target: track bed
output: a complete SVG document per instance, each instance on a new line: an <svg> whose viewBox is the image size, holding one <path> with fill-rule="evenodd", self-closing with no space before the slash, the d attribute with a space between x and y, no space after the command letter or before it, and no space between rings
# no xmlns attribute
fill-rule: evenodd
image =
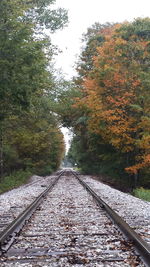
<svg viewBox="0 0 150 267"><path fill-rule="evenodd" d="M16 241L6 253L1 258L0 266L46 266L88 266L92 267L97 266L122 266L126 267L133 266L145 266L140 260L131 243L127 241L118 229L106 215L106 212L102 209L93 201L93 197L86 191L73 175L68 175L68 174L61 177L53 189L47 196L43 202L35 212L30 220L23 228Z"/></svg>

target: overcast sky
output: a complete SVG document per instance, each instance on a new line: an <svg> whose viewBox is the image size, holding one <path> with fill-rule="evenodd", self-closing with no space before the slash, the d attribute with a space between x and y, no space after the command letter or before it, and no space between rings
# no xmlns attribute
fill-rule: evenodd
<svg viewBox="0 0 150 267"><path fill-rule="evenodd" d="M150 17L150 0L102 0L104 1L96 0L56 0L56 7L62 7L68 10L69 19L69 23L68 27L60 31L57 31L52 37L53 42L59 46L63 53L57 57L57 67L61 67L68 78L69 78L74 74L73 67L75 63L77 56L80 52L81 44L81 38L83 33L86 32L87 28L94 24L96 22L102 23L109 22L115 22L132 21L138 17Z"/></svg>
<svg viewBox="0 0 150 267"><path fill-rule="evenodd" d="M66 77L66 78L70 79L74 74L75 76L74 66L80 52L81 47L82 43L81 42L82 34L86 32L87 28L91 26L96 22L102 23L111 22L115 22L132 21L138 17L150 17L150 0L102 0L104 1L96 0L56 0L56 7L62 7L68 10L69 19L69 23L67 27L51 36L54 44L58 45L62 52L56 59L56 67L61 68ZM68 129L64 128L62 130L64 134L66 145L68 151L70 138L69 134Z"/></svg>

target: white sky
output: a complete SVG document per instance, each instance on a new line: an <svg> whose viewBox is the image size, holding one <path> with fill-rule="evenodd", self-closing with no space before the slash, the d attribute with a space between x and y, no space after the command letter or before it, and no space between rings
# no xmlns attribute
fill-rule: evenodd
<svg viewBox="0 0 150 267"><path fill-rule="evenodd" d="M68 129L66 127L62 127L61 130L64 136L66 149L66 155L70 147L71 143L72 136L72 132Z"/></svg>
<svg viewBox="0 0 150 267"><path fill-rule="evenodd" d="M74 65L77 60L77 56L80 54L81 42L82 33L86 32L87 28L91 26L96 22L104 23L107 22L122 22L126 20L131 21L138 17L150 17L150 0L123 0L125 1L117 0L102 0L104 1L96 0L56 0L56 4L55 6L64 8L68 10L69 19L69 23L68 27L56 33L52 36L53 43L57 44L63 52L56 58L58 68L61 68L68 78L69 78L76 73L72 70Z"/></svg>
<svg viewBox="0 0 150 267"><path fill-rule="evenodd" d="M132 21L138 17L150 17L150 0L123 0L125 1L117 0L102 0L104 1L96 0L56 0L56 7L62 7L68 10L69 22L69 26L51 36L53 43L59 46L62 51L63 52L56 57L56 67L61 68L66 78L70 79L75 73L74 66L79 54L80 54L82 44L81 42L82 34L86 32L87 28L92 26L96 22L102 23L111 22L115 22ZM70 140L68 129L62 128L64 135L66 146L67 151L68 151Z"/></svg>

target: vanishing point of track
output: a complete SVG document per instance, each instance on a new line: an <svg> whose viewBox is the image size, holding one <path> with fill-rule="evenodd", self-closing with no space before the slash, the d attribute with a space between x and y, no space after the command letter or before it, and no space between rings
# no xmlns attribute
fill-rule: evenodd
<svg viewBox="0 0 150 267"><path fill-rule="evenodd" d="M104 201L100 199L86 183L80 179L76 173L69 170L58 174L56 178L50 185L35 201L0 233L0 251L1 255L0 266L30 266L92 266L90 267L99 266L125 266L150 266L150 249L147 243L139 237ZM123 237L125 233L127 238ZM118 226L122 233L118 230Z"/></svg>

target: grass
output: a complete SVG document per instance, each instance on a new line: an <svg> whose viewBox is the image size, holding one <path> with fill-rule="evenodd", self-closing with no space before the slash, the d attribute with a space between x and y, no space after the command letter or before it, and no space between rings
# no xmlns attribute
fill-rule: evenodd
<svg viewBox="0 0 150 267"><path fill-rule="evenodd" d="M133 195L141 199L148 201L150 201L150 189L145 189L141 187L142 188L138 188L133 191Z"/></svg>
<svg viewBox="0 0 150 267"><path fill-rule="evenodd" d="M1 183L0 181L0 194L10 190L19 186L26 183L27 182L29 178L32 174L30 171L25 171L22 170L15 172L8 176L5 176L2 181Z"/></svg>

